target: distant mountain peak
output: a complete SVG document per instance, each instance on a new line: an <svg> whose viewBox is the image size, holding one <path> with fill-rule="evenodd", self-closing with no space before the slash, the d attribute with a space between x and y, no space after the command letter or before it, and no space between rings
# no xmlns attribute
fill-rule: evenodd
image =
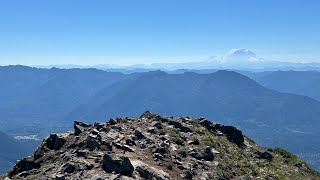
<svg viewBox="0 0 320 180"><path fill-rule="evenodd" d="M214 85L219 84L220 87L224 87L225 89L234 90L239 89L237 88L244 89L255 88L255 89L259 88L260 90L261 86L251 79L239 73L234 71L224 70L220 70L210 75L208 81L209 79L208 84L212 84L213 83ZM263 87L261 90L263 91Z"/></svg>
<svg viewBox="0 0 320 180"><path fill-rule="evenodd" d="M256 54L253 52L247 49L231 49L227 55L229 57L241 56L245 56L256 57Z"/></svg>
<svg viewBox="0 0 320 180"><path fill-rule="evenodd" d="M214 65L218 65L222 67L233 67L231 68L238 67L247 67L251 65L253 65L260 62L264 62L264 59L258 56L257 54L250 50L241 48L243 49L232 49L227 53L224 55L219 57L213 56L208 59L207 62L209 62Z"/></svg>
<svg viewBox="0 0 320 180"><path fill-rule="evenodd" d="M231 49L223 58L224 61L228 63L229 61L232 62L236 60L238 61L247 62L259 62L263 60L263 59L257 56L253 51L246 49Z"/></svg>

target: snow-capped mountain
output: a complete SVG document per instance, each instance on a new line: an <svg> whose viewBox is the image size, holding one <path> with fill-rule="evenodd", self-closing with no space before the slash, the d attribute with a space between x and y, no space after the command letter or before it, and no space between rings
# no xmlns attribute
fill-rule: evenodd
<svg viewBox="0 0 320 180"><path fill-rule="evenodd" d="M253 52L247 49L231 49L228 53L223 56L218 57L214 57L207 60L210 65L213 66L211 65L215 66L215 65L224 67L235 66L240 66L249 64L262 62L264 61L263 58L259 57Z"/></svg>
<svg viewBox="0 0 320 180"><path fill-rule="evenodd" d="M263 59L259 57L253 52L247 49L233 49L223 57L228 63L228 60L238 60L246 62L246 61L251 62L259 62L263 61Z"/></svg>

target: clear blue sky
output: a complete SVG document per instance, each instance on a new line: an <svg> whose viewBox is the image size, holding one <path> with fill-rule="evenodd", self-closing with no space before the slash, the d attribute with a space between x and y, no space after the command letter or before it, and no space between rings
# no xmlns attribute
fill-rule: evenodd
<svg viewBox="0 0 320 180"><path fill-rule="evenodd" d="M247 48L266 58L271 59L289 61L320 61L320 0L313 0L209 0L94 0L0 0L0 64L106 64L110 63L121 64L200 60L208 56L217 56L222 55L233 48Z"/></svg>

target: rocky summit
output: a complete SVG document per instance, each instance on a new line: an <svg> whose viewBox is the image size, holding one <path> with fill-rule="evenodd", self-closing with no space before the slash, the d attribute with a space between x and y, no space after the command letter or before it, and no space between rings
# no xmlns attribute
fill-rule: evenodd
<svg viewBox="0 0 320 180"><path fill-rule="evenodd" d="M202 180L221 179L320 179L320 175L299 158L285 150L278 148L273 149L260 147L251 139L243 135L241 131L234 127L212 122L204 118L180 117L163 117L147 111L138 118L121 118L111 119L105 123L86 124L82 122L74 122L74 131L63 134L51 134L31 156L18 161L15 165L2 179L54 179L58 180L71 179L90 179L94 180L111 179L148 179L152 180L183 179L198 179Z"/></svg>

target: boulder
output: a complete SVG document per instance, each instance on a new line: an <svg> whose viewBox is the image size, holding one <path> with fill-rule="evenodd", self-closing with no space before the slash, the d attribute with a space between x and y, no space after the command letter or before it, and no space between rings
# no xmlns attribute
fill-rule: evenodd
<svg viewBox="0 0 320 180"><path fill-rule="evenodd" d="M169 180L170 178L169 174L161 170L159 170L144 163L140 161L134 161L132 162L135 170L139 175L142 178L148 180Z"/></svg>
<svg viewBox="0 0 320 180"><path fill-rule="evenodd" d="M154 119L156 120L154 121L158 121L164 123L165 123L169 121L167 118L157 115Z"/></svg>
<svg viewBox="0 0 320 180"><path fill-rule="evenodd" d="M27 157L17 162L15 166L13 168L9 173L9 175L10 177L14 175L16 175L22 172L31 170L38 167L36 163L34 162L34 158L30 156L28 157Z"/></svg>
<svg viewBox="0 0 320 180"><path fill-rule="evenodd" d="M232 126L226 126L218 124L217 123L218 130L220 130L224 135L225 133L227 137L229 141L230 141L240 146L240 145L244 145L244 137L241 131L236 128Z"/></svg>
<svg viewBox="0 0 320 180"><path fill-rule="evenodd" d="M111 118L108 123L111 125L114 125L118 123L117 120L116 120L112 118Z"/></svg>
<svg viewBox="0 0 320 180"><path fill-rule="evenodd" d="M74 121L74 127L75 135L78 135L83 132L85 128L92 126L90 125L82 122L76 121Z"/></svg>
<svg viewBox="0 0 320 180"><path fill-rule="evenodd" d="M199 160L203 160L201 159L208 161L213 161L214 159L214 153L211 147L208 146L200 149L194 149L189 152L190 155L195 158Z"/></svg>
<svg viewBox="0 0 320 180"><path fill-rule="evenodd" d="M164 156L165 156L171 152L169 151L168 147L159 147L155 149L154 152L154 153L158 153Z"/></svg>
<svg viewBox="0 0 320 180"><path fill-rule="evenodd" d="M100 148L100 150L107 151L112 151L112 143L109 141L101 141Z"/></svg>
<svg viewBox="0 0 320 180"><path fill-rule="evenodd" d="M135 137L138 139L146 138L145 137L145 136L140 129L136 129L134 132Z"/></svg>
<svg viewBox="0 0 320 180"><path fill-rule="evenodd" d="M59 150L64 144L66 140L59 135L55 134L50 134L50 135L45 141L47 145L47 148L51 150Z"/></svg>
<svg viewBox="0 0 320 180"><path fill-rule="evenodd" d="M145 111L140 117L141 118L153 119L154 118L158 115L156 114L155 114L149 111Z"/></svg>
<svg viewBox="0 0 320 180"><path fill-rule="evenodd" d="M105 125L104 123L98 122L94 124L94 127L99 131L105 131L105 132L109 130Z"/></svg>
<svg viewBox="0 0 320 180"><path fill-rule="evenodd" d="M266 152L257 152L257 153L259 157L259 158L264 159L271 161L273 159L273 155L269 152L265 151Z"/></svg>
<svg viewBox="0 0 320 180"><path fill-rule="evenodd" d="M131 139L133 138L129 138L127 139L126 140L126 144L130 146L136 145L135 141L133 140Z"/></svg>
<svg viewBox="0 0 320 180"><path fill-rule="evenodd" d="M175 128L180 129L181 132L192 132L192 130L188 127L185 126L181 123L177 121L169 120L168 123L169 125L173 125L174 127Z"/></svg>
<svg viewBox="0 0 320 180"><path fill-rule="evenodd" d="M124 156L119 157L113 154L105 154L103 157L102 164L102 168L105 172L110 173L114 172L117 174L125 175L128 176L132 176L132 174L134 170L134 168L130 161L128 157L122 157Z"/></svg>
<svg viewBox="0 0 320 180"><path fill-rule="evenodd" d="M69 173L73 173L75 170L75 165L72 163L67 163L62 167L64 168L64 172Z"/></svg>
<svg viewBox="0 0 320 180"><path fill-rule="evenodd" d="M98 142L102 139L101 138L99 139L98 135L95 135L91 134L87 137L86 142L86 147L89 148L90 151L92 151L96 149L100 148L100 143Z"/></svg>
<svg viewBox="0 0 320 180"><path fill-rule="evenodd" d="M77 157L80 157L87 158L87 153L88 152L77 149L75 152Z"/></svg>
<svg viewBox="0 0 320 180"><path fill-rule="evenodd" d="M164 156L162 154L158 153L154 153L154 157L157 159L163 160L164 158Z"/></svg>

